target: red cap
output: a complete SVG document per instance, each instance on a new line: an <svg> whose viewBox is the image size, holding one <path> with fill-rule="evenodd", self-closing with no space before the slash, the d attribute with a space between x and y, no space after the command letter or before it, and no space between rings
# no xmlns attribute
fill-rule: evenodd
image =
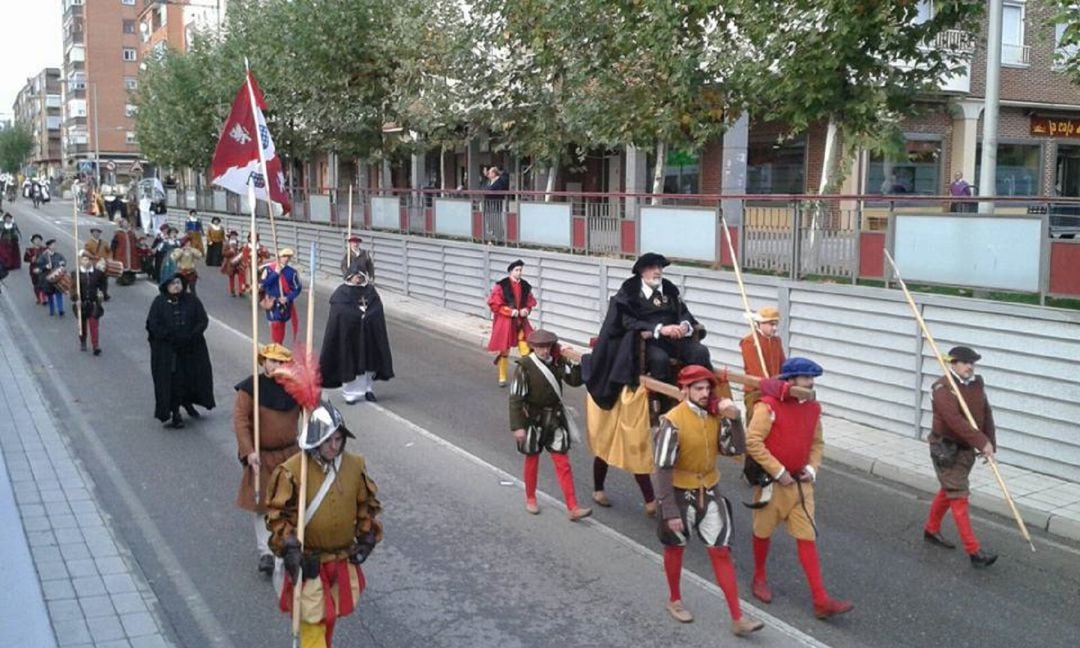
<svg viewBox="0 0 1080 648"><path fill-rule="evenodd" d="M700 365L688 365L681 370L677 377L677 382L680 387L684 387L700 381L710 381L714 386L719 382L714 372Z"/></svg>
<svg viewBox="0 0 1080 648"><path fill-rule="evenodd" d="M361 237L356 235L353 235L348 238L348 242L351 243L355 242L358 243L362 242L362 238Z"/></svg>

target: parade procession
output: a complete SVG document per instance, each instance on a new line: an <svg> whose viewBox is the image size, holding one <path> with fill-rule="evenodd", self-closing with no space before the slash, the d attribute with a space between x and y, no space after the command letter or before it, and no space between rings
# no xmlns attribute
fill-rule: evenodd
<svg viewBox="0 0 1080 648"><path fill-rule="evenodd" d="M37 76L0 74L0 90L17 92L12 121L0 114L0 535L4 548L0 647L613 648L633 645L864 648L1074 646L1080 633L1080 71L1080 9L1063 0L871 3L641 2L634 3L260 0L139 2L61 0L50 4L47 29L0 26L0 55L45 65Z"/></svg>

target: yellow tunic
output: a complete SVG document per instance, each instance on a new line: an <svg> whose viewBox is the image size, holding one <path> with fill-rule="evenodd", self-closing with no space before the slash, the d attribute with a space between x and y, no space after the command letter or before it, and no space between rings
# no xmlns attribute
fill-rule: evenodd
<svg viewBox="0 0 1080 648"><path fill-rule="evenodd" d="M686 490L708 489L716 485L720 477L716 464L719 452L720 419L714 416L699 416L690 407L687 401L683 401L664 416L678 429L678 452L672 474L674 487Z"/></svg>

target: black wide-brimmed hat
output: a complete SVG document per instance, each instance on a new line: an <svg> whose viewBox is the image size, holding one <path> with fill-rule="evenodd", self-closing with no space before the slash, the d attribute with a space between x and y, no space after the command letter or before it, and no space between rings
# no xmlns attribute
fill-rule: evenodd
<svg viewBox="0 0 1080 648"><path fill-rule="evenodd" d="M639 257L634 264L632 270L633 274L640 275L644 269L651 267L666 267L671 264L663 255L651 252L647 252Z"/></svg>
<svg viewBox="0 0 1080 648"><path fill-rule="evenodd" d="M956 346L949 351L946 359L950 362L961 362L973 364L981 360L981 355L968 346Z"/></svg>

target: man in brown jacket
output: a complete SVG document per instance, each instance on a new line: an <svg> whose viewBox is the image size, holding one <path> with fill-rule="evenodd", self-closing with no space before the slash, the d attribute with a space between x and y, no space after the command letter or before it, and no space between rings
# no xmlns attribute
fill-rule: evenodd
<svg viewBox="0 0 1080 648"><path fill-rule="evenodd" d="M274 558L268 545L270 535L265 524L267 489L273 470L298 451L297 428L301 410L298 404L272 376L275 370L292 360L291 352L283 345L269 344L261 347L259 357L264 372L259 375L259 398L260 444L256 449L254 439L254 377L250 376L235 386L236 394L233 416L233 425L237 440L237 456L244 469L236 502L239 507L252 513L258 554L258 570L268 575L273 574ZM257 500L254 488L254 474L257 469L259 473L260 492Z"/></svg>
<svg viewBox="0 0 1080 648"><path fill-rule="evenodd" d="M968 346L957 346L950 350L947 357L954 382L967 405L978 427L972 429L946 376L939 378L931 387L933 412L932 431L928 438L932 462L941 486L932 503L924 529L924 539L931 544L952 550L956 546L941 535L941 524L946 513L951 510L957 528L973 567L984 568L993 564L998 556L983 551L972 529L968 511L969 475L974 465L976 452L992 460L996 448L995 425L982 378L975 374L975 365L982 357Z"/></svg>

